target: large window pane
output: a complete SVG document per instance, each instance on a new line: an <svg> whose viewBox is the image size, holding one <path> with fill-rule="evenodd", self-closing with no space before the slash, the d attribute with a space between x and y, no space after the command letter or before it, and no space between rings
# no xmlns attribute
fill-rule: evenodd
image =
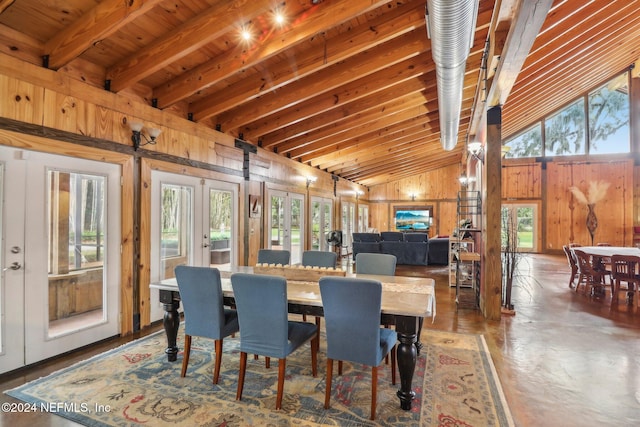
<svg viewBox="0 0 640 427"><path fill-rule="evenodd" d="M545 120L545 156L551 156L562 155L585 154L585 128L584 99L581 98L556 114L550 117Z"/></svg>
<svg viewBox="0 0 640 427"><path fill-rule="evenodd" d="M193 225L192 220L193 188L191 187L163 183L161 187L161 251L161 279L174 277L174 267L181 264L192 264L192 246Z"/></svg>
<svg viewBox="0 0 640 427"><path fill-rule="evenodd" d="M49 276L48 280L50 300L49 305L49 336L59 336L103 321L105 317L104 308L105 285L104 258L106 238L105 231L106 217L104 200L105 192L105 178L101 176L51 170L47 173L50 191L48 195L49 233Z"/></svg>
<svg viewBox="0 0 640 427"><path fill-rule="evenodd" d="M505 146L509 147L510 150L506 153L505 157L510 158L533 157L542 156L542 141L541 124L537 122L534 126L514 137L505 141Z"/></svg>
<svg viewBox="0 0 640 427"><path fill-rule="evenodd" d="M589 119L590 145L589 150L590 154L625 153L630 151L629 108L629 97L628 74L624 73L596 90L589 94Z"/></svg>
<svg viewBox="0 0 640 427"><path fill-rule="evenodd" d="M210 215L209 222L210 250L210 264L215 267L220 267L230 263L234 240L231 238L233 222L233 207L232 192L210 189L209 194L209 209Z"/></svg>

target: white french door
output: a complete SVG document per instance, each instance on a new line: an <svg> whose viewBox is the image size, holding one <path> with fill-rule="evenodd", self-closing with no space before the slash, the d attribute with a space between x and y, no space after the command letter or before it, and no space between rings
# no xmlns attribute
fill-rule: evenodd
<svg viewBox="0 0 640 427"><path fill-rule="evenodd" d="M225 182L158 171L152 171L151 262L151 283L174 277L174 270L177 265L209 266L219 268L228 268L236 265L238 226L238 185ZM151 288L151 321L160 320L164 314L163 308L159 301L158 291Z"/></svg>
<svg viewBox="0 0 640 427"><path fill-rule="evenodd" d="M349 249L352 245L352 233L357 231L356 217L355 212L355 203L351 202L342 202L342 210L341 221L343 236L343 248L347 252L340 255L344 255L350 253Z"/></svg>
<svg viewBox="0 0 640 427"><path fill-rule="evenodd" d="M316 250L329 251L334 249L327 243L327 235L332 229L333 207L333 199L317 197L311 197L311 210L310 214L311 234L312 238L311 245L311 249Z"/></svg>
<svg viewBox="0 0 640 427"><path fill-rule="evenodd" d="M305 234L304 225L304 194L287 192L275 190L270 190L268 199L269 201L269 211L267 231L265 238L267 242L267 248L289 250L291 254L290 264L296 264L301 263L304 246L304 238Z"/></svg>
<svg viewBox="0 0 640 427"><path fill-rule="evenodd" d="M2 205L0 220L2 274L0 284L0 374L118 334L119 329L120 249L120 166L93 161L4 147L0 147L0 186Z"/></svg>

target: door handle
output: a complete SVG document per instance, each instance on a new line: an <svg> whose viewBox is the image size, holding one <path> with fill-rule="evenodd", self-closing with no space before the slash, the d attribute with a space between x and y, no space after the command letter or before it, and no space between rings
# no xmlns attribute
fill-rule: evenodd
<svg viewBox="0 0 640 427"><path fill-rule="evenodd" d="M3 272L9 270L18 270L22 267L20 263L16 262L13 262L10 267L5 267L3 270Z"/></svg>

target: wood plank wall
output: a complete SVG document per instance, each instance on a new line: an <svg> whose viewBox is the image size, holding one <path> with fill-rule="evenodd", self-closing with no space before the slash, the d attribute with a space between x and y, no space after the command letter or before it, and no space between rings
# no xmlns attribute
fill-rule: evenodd
<svg viewBox="0 0 640 427"><path fill-rule="evenodd" d="M429 232L429 236L444 235L449 235L456 226L457 195L460 188L459 178L460 174L460 165L452 165L437 170L421 173L409 178L370 187L369 192L369 208L371 219L371 226L381 231L392 231L394 226L393 218L394 206L421 206L432 205L434 209L434 223ZM415 200L411 199L411 194L416 194Z"/></svg>
<svg viewBox="0 0 640 427"><path fill-rule="evenodd" d="M245 206L249 194L257 194L265 207L265 182L305 195L318 194L334 200L335 224L339 224L340 206L343 200L354 200L355 191L366 191L365 187L341 179L335 184L330 174L259 148L257 154L250 154L250 180L243 178L243 151L234 147L234 138L130 98L93 87L79 81L0 53L0 144L58 154L104 161L121 164L123 177L121 304L121 335L133 332L135 315L139 314L141 327L149 325L150 236L149 221L151 209L149 192L151 169L221 180L237 184L239 188L239 206L242 213L239 226L240 233L237 258L241 264L246 261L251 265L263 241L265 209L262 218L249 218ZM162 132L156 145L145 146L143 150L134 153L130 143L131 132L127 123L131 120L143 122L145 126L161 128ZM140 265L134 265L133 220L136 207L132 206L134 183L137 179L141 184ZM309 189L306 185L307 175L318 178ZM134 277L138 277L139 287L134 282Z"/></svg>

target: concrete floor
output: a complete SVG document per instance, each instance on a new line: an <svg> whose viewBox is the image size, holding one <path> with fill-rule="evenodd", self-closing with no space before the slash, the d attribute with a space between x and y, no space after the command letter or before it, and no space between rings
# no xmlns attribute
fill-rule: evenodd
<svg viewBox="0 0 640 427"><path fill-rule="evenodd" d="M484 334L512 414L517 426L640 426L640 313L624 301L611 305L610 292L605 298L595 299L568 288L569 269L564 256L537 255L524 257L521 262L519 280L513 292L514 316L503 316L501 321L486 322L478 310L462 309L455 311L455 289L449 287L446 267L398 266L397 275L426 276L436 278L437 316L434 323L425 322L424 335L432 329ZM132 337L110 341L16 373L0 376L0 390L8 389L125 342ZM23 414L19 416L0 413L0 425L23 427L76 425L56 416L45 414ZM1 394L0 402L13 401L8 396Z"/></svg>

